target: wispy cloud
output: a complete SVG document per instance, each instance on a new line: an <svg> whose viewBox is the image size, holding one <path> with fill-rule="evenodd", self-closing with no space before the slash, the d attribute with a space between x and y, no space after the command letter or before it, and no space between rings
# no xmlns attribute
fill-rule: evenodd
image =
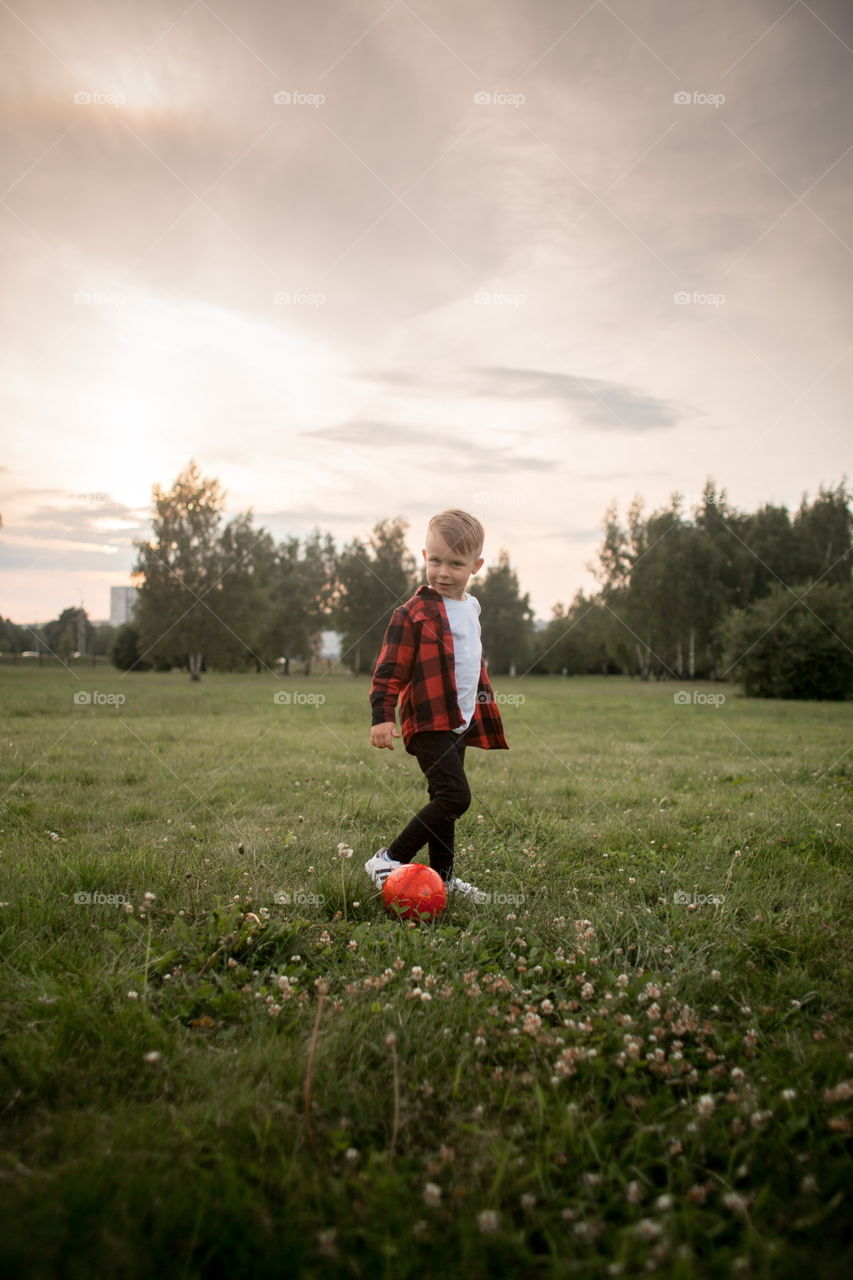
<svg viewBox="0 0 853 1280"><path fill-rule="evenodd" d="M449 458L457 465L464 465L482 473L495 473L552 470L557 464L556 458L522 454L509 447L467 439L462 429L457 434L425 425L380 421L352 421L301 433L305 436L379 453L393 449L395 454L416 453L420 455L419 464L431 470L446 470Z"/></svg>

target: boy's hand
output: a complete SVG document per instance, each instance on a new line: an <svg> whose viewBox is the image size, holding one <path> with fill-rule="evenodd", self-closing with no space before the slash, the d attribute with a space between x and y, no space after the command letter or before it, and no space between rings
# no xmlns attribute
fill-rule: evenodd
<svg viewBox="0 0 853 1280"><path fill-rule="evenodd" d="M371 726L371 745L378 748L383 748L394 749L392 740L394 736L398 738L402 735L397 731L393 722L389 721L383 723Z"/></svg>

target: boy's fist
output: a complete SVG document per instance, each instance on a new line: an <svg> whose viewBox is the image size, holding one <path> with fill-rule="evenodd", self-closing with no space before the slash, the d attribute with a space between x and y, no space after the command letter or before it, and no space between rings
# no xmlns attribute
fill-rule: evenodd
<svg viewBox="0 0 853 1280"><path fill-rule="evenodd" d="M389 721L383 723L371 726L371 745L378 748L388 748L393 750L393 736L398 738L402 735L397 731L393 722Z"/></svg>

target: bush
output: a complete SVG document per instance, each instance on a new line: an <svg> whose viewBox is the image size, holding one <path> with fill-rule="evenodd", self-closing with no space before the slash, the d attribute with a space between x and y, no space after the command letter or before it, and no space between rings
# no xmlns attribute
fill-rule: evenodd
<svg viewBox="0 0 853 1280"><path fill-rule="evenodd" d="M151 670L151 663L141 659L139 644L139 632L132 624L126 623L119 628L116 634L111 656L112 663L120 670L127 671L131 670L142 671Z"/></svg>
<svg viewBox="0 0 853 1280"><path fill-rule="evenodd" d="M747 696L823 700L843 700L853 695L853 588L848 584L804 584L789 588L780 584L768 595L729 616L724 627L726 668L742 685Z"/></svg>

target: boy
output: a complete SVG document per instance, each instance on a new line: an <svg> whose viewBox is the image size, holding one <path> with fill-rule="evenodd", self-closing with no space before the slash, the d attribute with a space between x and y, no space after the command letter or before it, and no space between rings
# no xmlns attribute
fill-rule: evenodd
<svg viewBox="0 0 853 1280"><path fill-rule="evenodd" d="M399 695L403 744L407 752L414 755L427 779L429 800L387 847L381 847L364 868L378 889L391 872L407 862L427 843L430 862L449 888L485 901L484 893L453 875L455 820L470 807L471 794L464 770L465 747L508 749L482 656L478 600L465 592L471 576L481 568L484 531L479 521L461 510L448 510L430 519L424 551L427 583L392 614L373 676L370 698L372 709L371 745L393 750L393 738L402 736L395 728L395 711Z"/></svg>

